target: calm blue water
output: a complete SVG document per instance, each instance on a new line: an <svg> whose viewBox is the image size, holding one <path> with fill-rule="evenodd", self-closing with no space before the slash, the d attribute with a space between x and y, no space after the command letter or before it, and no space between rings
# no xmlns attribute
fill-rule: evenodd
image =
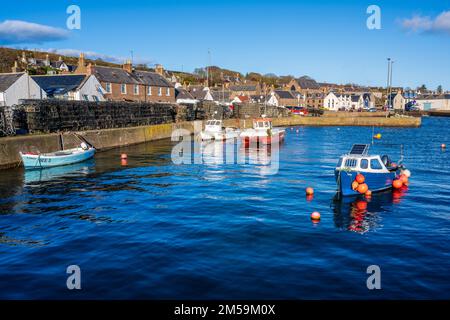
<svg viewBox="0 0 450 320"><path fill-rule="evenodd" d="M383 136L381 143L403 143L405 147L405 163L412 172L411 184L407 192L376 194L368 204L362 200L332 202L335 186L333 169L339 155L349 150L352 144L371 141L372 128L341 127L288 129L286 143L281 147L279 172L275 175L263 175L267 167L261 164L227 165L173 165L170 158L172 142L162 141L98 154L92 162L26 175L22 169L0 171L0 298L55 298L59 299L104 298L194 299L241 298L299 299L450 298L450 152L440 150L441 142L450 145L450 118L425 118L420 129L378 129ZM75 292L66 289L66 266L78 264L82 271L82 290ZM382 291L369 291L366 286L368 265L380 265ZM377 150L399 157L399 147L378 145ZM317 189L314 198L308 201L303 193L307 185ZM308 217L312 211L320 211L323 219L316 225ZM128 166L122 166L119 156L123 151L129 155ZM211 149L204 154L210 159L217 150Z"/></svg>

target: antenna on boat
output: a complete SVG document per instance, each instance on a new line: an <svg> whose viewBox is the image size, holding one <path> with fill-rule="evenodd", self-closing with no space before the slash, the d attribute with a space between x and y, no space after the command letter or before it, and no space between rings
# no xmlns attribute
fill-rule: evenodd
<svg viewBox="0 0 450 320"><path fill-rule="evenodd" d="M371 143L373 146L374 142L374 126L372 126L372 135L371 139L372 141Z"/></svg>

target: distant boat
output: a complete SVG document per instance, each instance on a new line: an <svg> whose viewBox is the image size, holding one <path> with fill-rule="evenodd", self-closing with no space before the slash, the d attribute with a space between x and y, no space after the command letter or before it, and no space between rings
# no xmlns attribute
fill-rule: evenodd
<svg viewBox="0 0 450 320"><path fill-rule="evenodd" d="M25 153L19 152L22 159L25 169L38 169L54 167L67 165L82 162L89 159L93 157L96 151L94 147L90 146L83 142L78 148L71 149L65 150L49 153L42 153L44 154L27 152Z"/></svg>
<svg viewBox="0 0 450 320"><path fill-rule="evenodd" d="M370 191L374 192L378 192L392 188L392 184L397 175L404 167L401 165L394 164L387 155L381 157L378 155L368 155L369 144L355 144L349 153L341 156L335 169L335 176L337 184L339 196L351 196L361 194L356 190L354 190L352 185L358 174L363 174L365 181L365 183Z"/></svg>
<svg viewBox="0 0 450 320"><path fill-rule="evenodd" d="M237 138L239 137L239 131L232 128L222 128L222 120L208 120L205 125L205 129L198 135L202 141L208 141L213 140L220 141L224 141Z"/></svg>
<svg viewBox="0 0 450 320"><path fill-rule="evenodd" d="M253 123L253 128L244 130L240 135L242 141L245 147L248 147L252 145L258 146L263 145L270 145L274 143L280 143L284 141L285 135L285 129L274 129L272 123L271 119L267 118L262 118L260 119L255 119Z"/></svg>

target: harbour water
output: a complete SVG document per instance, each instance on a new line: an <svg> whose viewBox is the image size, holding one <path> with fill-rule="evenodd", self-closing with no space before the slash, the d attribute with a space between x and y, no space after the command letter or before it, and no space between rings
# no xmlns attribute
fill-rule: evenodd
<svg viewBox="0 0 450 320"><path fill-rule="evenodd" d="M450 152L441 149L442 142L450 145L450 118L423 118L422 128L375 129L383 135L372 151L399 157L399 143L404 145L404 162L413 175L408 191L374 195L370 202L360 199L333 202L335 192L334 167L340 155L348 151L353 143L369 143L373 128L357 127L300 127L287 130L286 142L280 148L278 174L266 175L267 164L218 164L211 161L206 164L176 165L171 162L172 141L165 140L99 153L93 160L77 165L27 173L20 169L0 171L0 299L50 298L59 299L320 299L406 299L450 299ZM81 290L68 290L66 269L70 264L81 267ZM371 264L381 268L381 290L367 290L367 270ZM312 211L319 211L323 217L318 224L312 223L309 216ZM313 186L317 192L311 200L305 197L306 186ZM120 153L128 153L127 165L121 164ZM203 154L207 158L214 157L215 151L214 147Z"/></svg>

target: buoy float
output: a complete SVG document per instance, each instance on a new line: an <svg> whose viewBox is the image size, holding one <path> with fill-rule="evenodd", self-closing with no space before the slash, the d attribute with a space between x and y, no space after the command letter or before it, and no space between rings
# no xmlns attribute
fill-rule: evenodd
<svg viewBox="0 0 450 320"><path fill-rule="evenodd" d="M367 190L365 194L366 199L367 198L370 198L372 195L372 191L371 190Z"/></svg>
<svg viewBox="0 0 450 320"><path fill-rule="evenodd" d="M362 194L365 194L368 190L368 185L364 183L363 184L359 184L358 188L357 189L358 192Z"/></svg>
<svg viewBox="0 0 450 320"><path fill-rule="evenodd" d="M399 189L402 188L403 184L403 182L399 179L395 179L397 180L394 180L392 184L395 189Z"/></svg>
<svg viewBox="0 0 450 320"><path fill-rule="evenodd" d="M357 190L359 185L360 184L356 181L353 181L352 184L352 190Z"/></svg>
<svg viewBox="0 0 450 320"><path fill-rule="evenodd" d="M405 174L401 174L399 177L399 181L400 179L404 185L405 183L405 186L408 182L408 178Z"/></svg>
<svg viewBox="0 0 450 320"><path fill-rule="evenodd" d="M313 212L311 215L311 219L317 221L321 219L321 216L319 212Z"/></svg>
<svg viewBox="0 0 450 320"><path fill-rule="evenodd" d="M404 175L408 178L412 177L411 176L411 172L407 169L405 170L403 170L402 173Z"/></svg>
<svg viewBox="0 0 450 320"><path fill-rule="evenodd" d="M382 136L379 132L378 134L374 135L374 138L379 140L379 138L380 140Z"/></svg>
<svg viewBox="0 0 450 320"><path fill-rule="evenodd" d="M127 160L128 159L121 159L121 165L123 166L127 166L128 165Z"/></svg>
<svg viewBox="0 0 450 320"><path fill-rule="evenodd" d="M447 148L446 147L446 144L442 144L441 147L443 149Z"/></svg>
<svg viewBox="0 0 450 320"><path fill-rule="evenodd" d="M121 159L127 159L127 157L128 159L127 154L123 153L125 154L121 154Z"/></svg>
<svg viewBox="0 0 450 320"><path fill-rule="evenodd" d="M356 179L355 177L355 181L359 183L360 184L364 183L365 182L365 178L364 175L360 174L357 174Z"/></svg>
<svg viewBox="0 0 450 320"><path fill-rule="evenodd" d="M311 187L307 187L306 190L306 195L313 195L314 193L314 189Z"/></svg>
<svg viewBox="0 0 450 320"><path fill-rule="evenodd" d="M299 130L297 128L296 133L299 133Z"/></svg>

